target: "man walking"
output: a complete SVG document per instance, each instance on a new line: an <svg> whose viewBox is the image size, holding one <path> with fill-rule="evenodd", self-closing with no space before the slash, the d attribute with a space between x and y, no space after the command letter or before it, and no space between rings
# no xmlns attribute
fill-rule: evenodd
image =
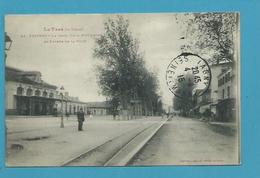
<svg viewBox="0 0 260 178"><path fill-rule="evenodd" d="M85 116L82 108L79 109L81 110L77 113L78 123L78 131L82 131L83 129L82 130L83 123L85 120Z"/></svg>

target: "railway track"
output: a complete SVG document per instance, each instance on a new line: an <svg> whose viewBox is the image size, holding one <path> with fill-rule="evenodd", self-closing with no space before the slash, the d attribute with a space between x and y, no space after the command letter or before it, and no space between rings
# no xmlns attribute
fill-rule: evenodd
<svg viewBox="0 0 260 178"><path fill-rule="evenodd" d="M59 166L126 166L131 160L154 135L162 126L168 120L163 118L163 120L156 122L147 123L146 127L142 126L139 126L118 136L108 140L105 142L99 145L85 151L65 161Z"/></svg>

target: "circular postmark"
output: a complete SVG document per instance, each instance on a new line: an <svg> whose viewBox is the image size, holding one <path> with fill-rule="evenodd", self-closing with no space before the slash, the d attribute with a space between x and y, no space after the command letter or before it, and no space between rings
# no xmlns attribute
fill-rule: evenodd
<svg viewBox="0 0 260 178"><path fill-rule="evenodd" d="M211 79L211 73L210 68L208 64L204 59L199 56L195 54L189 53L182 53L171 61L167 68L166 75L166 80L170 91L176 96L181 98L186 97L191 97L196 94L196 96L200 96L204 94L206 92L210 85Z"/></svg>

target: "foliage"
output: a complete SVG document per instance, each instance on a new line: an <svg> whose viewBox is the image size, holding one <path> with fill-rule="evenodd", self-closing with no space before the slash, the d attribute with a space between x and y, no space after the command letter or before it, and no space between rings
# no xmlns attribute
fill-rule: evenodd
<svg viewBox="0 0 260 178"><path fill-rule="evenodd" d="M117 16L117 17L113 19L109 18L104 24L104 28L105 32L100 37L96 39L96 46L94 50L94 57L101 59L104 63L98 67L99 82L103 95L107 96L111 101L111 102L115 109L119 105L123 107L126 110L131 100L136 99L141 99L144 105L152 108L153 103L159 98L156 92L157 88L157 81L156 77L153 73L148 71L145 67L145 63L142 55L139 51L139 44L138 40L134 38L132 34L129 30L129 21L125 19L121 16Z"/></svg>
<svg viewBox="0 0 260 178"><path fill-rule="evenodd" d="M180 113L185 116L187 116L190 110L193 106L192 97L193 91L196 85L195 85L193 81L194 81L193 76L191 75L186 74L185 79L187 79L187 80L180 82L176 82L178 87L178 88L176 91L177 96L174 97L174 104L173 106L174 110L178 110L182 112Z"/></svg>
<svg viewBox="0 0 260 178"><path fill-rule="evenodd" d="M181 14L186 18L181 18L181 15L176 15L177 22L182 24L182 26L185 32L184 36L187 38L188 42L187 44L182 46L182 49L191 52L191 51L198 54L212 53L212 58L216 59L215 63L220 63L218 62L225 61L234 62L234 43L237 37L235 36L237 35L238 15L234 13L196 13L194 14Z"/></svg>

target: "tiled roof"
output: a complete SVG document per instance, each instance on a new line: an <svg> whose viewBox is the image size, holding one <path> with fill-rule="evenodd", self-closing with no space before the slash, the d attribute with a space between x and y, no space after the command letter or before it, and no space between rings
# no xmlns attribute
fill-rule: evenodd
<svg viewBox="0 0 260 178"><path fill-rule="evenodd" d="M41 80L40 82L35 81L28 77L29 76L38 75L36 74L41 75L41 73L37 71L25 71L15 68L6 66L5 69L5 77L6 81L14 81L29 84L36 85L42 87L44 87L52 89L56 89L57 87L54 85L49 84Z"/></svg>

